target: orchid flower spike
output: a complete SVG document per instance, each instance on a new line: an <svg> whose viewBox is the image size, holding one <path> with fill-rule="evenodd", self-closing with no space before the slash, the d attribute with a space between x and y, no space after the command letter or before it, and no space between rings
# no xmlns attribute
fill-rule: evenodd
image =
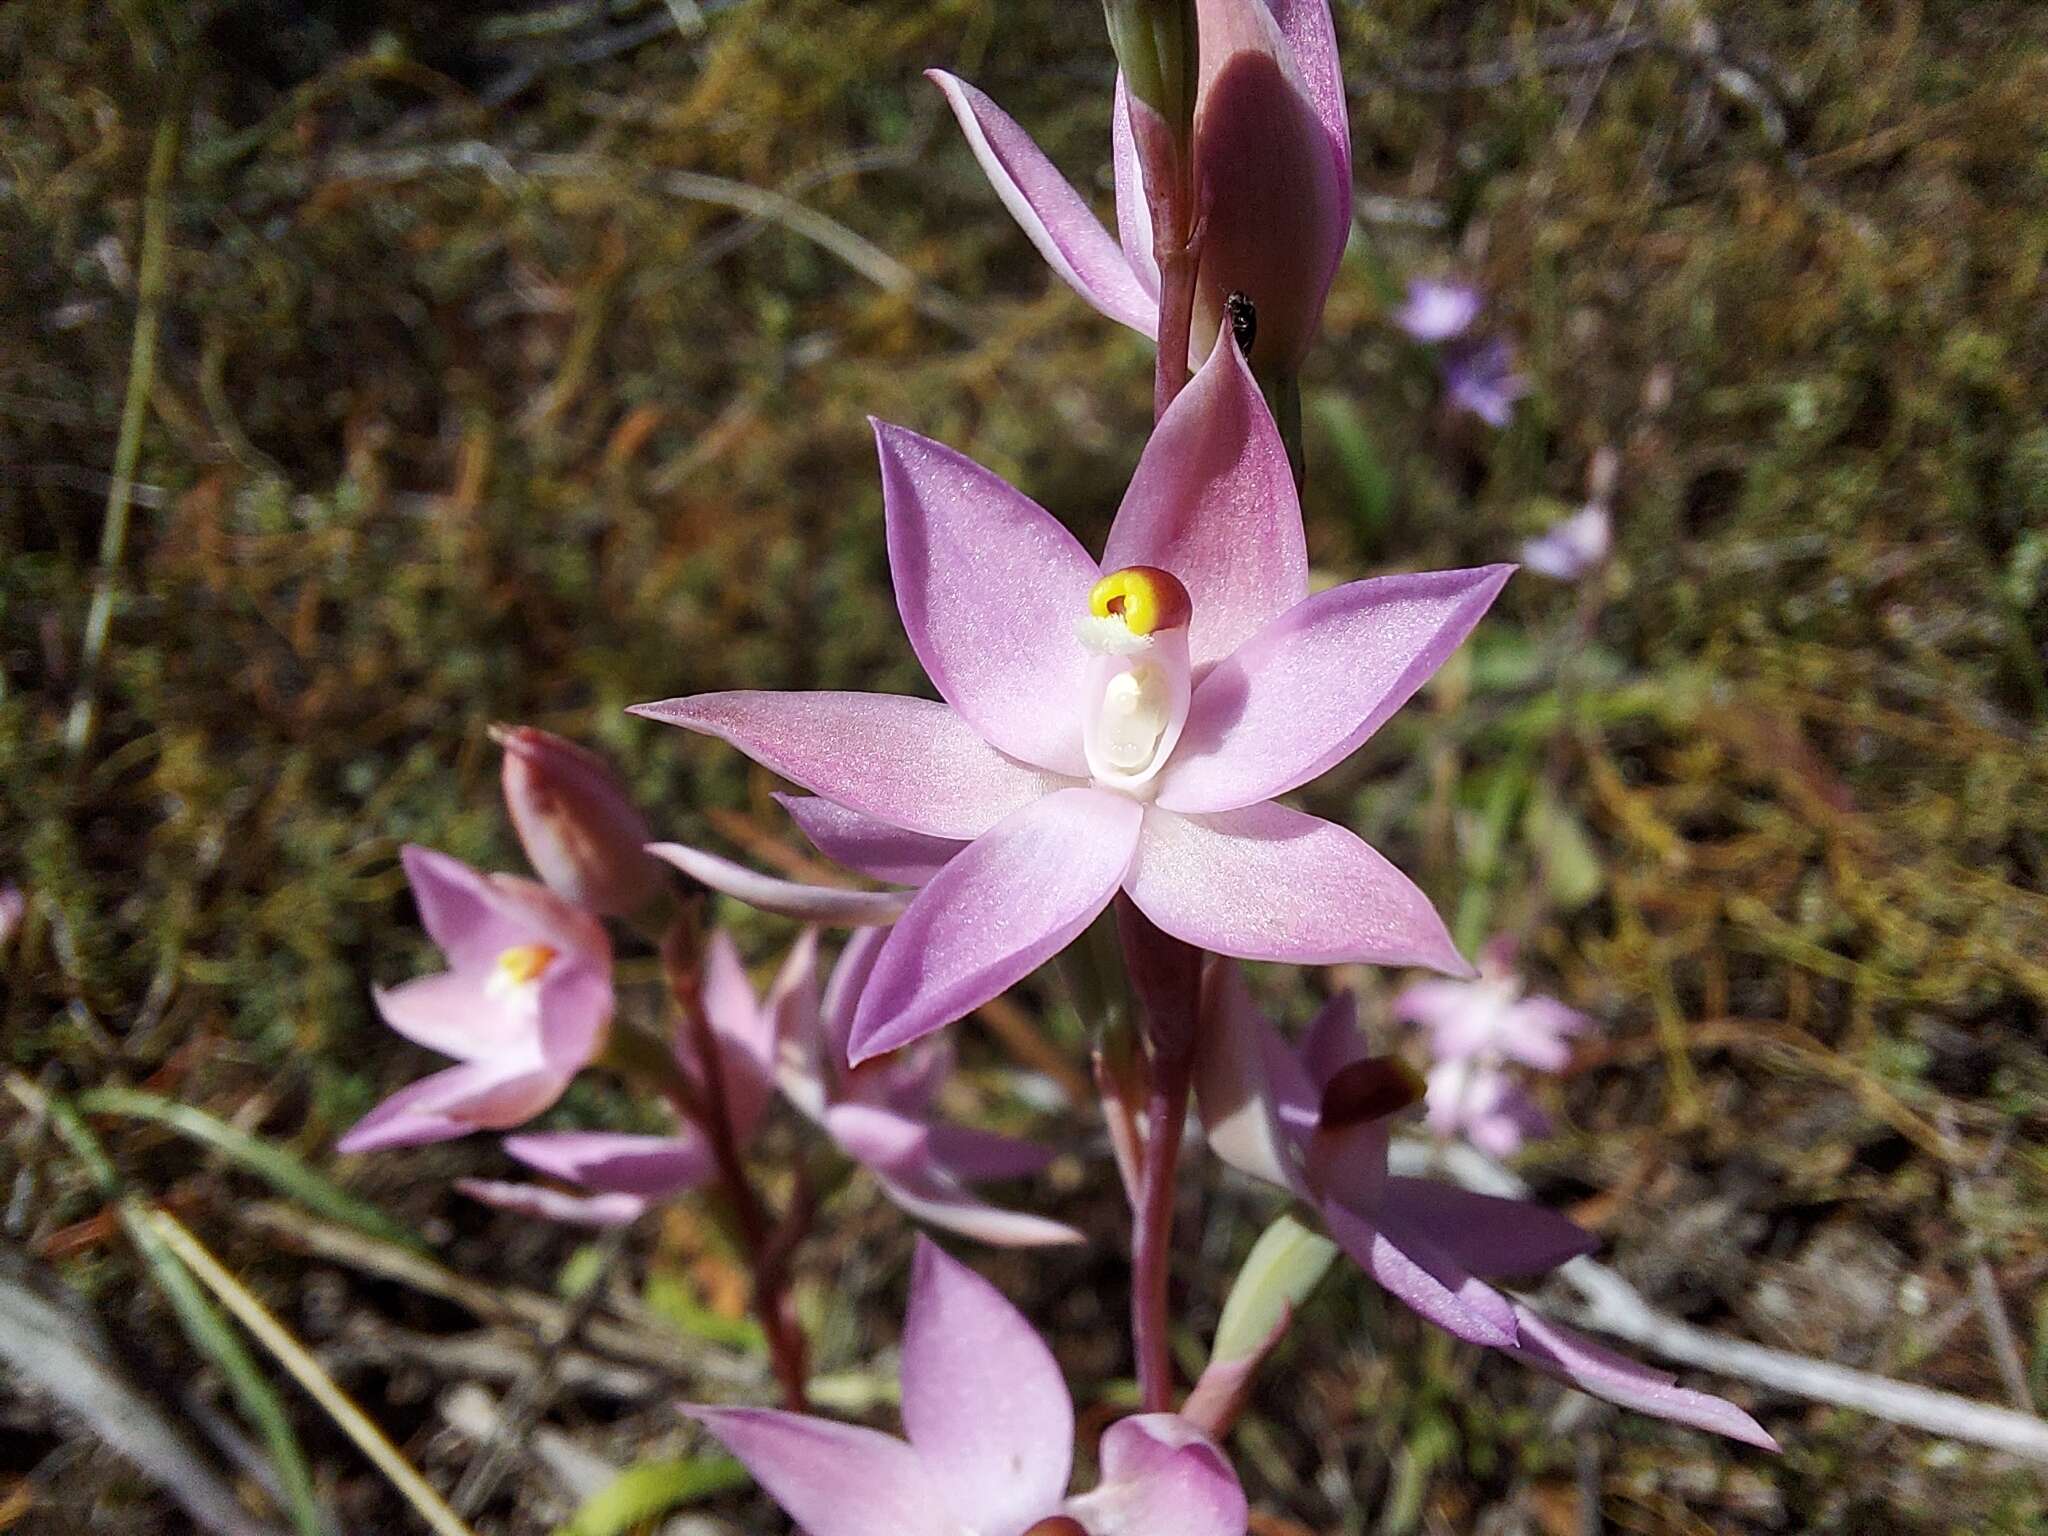
<svg viewBox="0 0 2048 1536"><path fill-rule="evenodd" d="M744 1463L762 1487L809 1536L1195 1536L1245 1536L1249 1510L1237 1478L1219 1450L1192 1426L1168 1413L1120 1419L1104 1433L1100 1449L1101 1482L1089 1493L1067 1496L1074 1451L1074 1405L1051 1353L1017 1310L983 1278L919 1238L902 1341L901 1392L905 1439L826 1419L776 1410L695 1406L684 1409Z"/></svg>
<svg viewBox="0 0 2048 1536"><path fill-rule="evenodd" d="M849 1034L854 1062L909 1044L986 1002L1065 948L1122 890L1158 927L1198 948L1247 958L1298 963L1412 964L1469 974L1438 914L1415 885L1348 830L1277 802L1350 755L1423 684L1480 619L1512 571L1508 566L1362 580L1309 596L1303 526L1284 447L1235 344L1219 348L1162 419L1144 452L1098 565L1051 515L967 458L911 432L878 423L889 549L899 607L912 645L944 700L845 693L730 692L639 706L635 713L723 739L847 813L956 847L909 901L879 953Z"/></svg>
<svg viewBox="0 0 2048 1536"><path fill-rule="evenodd" d="M1258 318L1252 359L1263 375L1270 366L1292 372L1314 339L1351 226L1351 146L1329 0L1198 0L1199 78L1193 118L1197 216L1202 222L1198 334L1190 361L1199 364L1221 326L1231 294L1248 296ZM1111 127L1118 236L1113 240L1083 200L1018 124L980 91L944 71L931 71L998 196L1057 274L1106 317L1157 339L1160 283L1139 144L1167 131L1118 79Z"/></svg>
<svg viewBox="0 0 2048 1536"><path fill-rule="evenodd" d="M409 844L401 855L426 931L449 960L449 970L374 994L382 1018L398 1033L462 1063L405 1087L371 1111L339 1141L340 1152L360 1152L453 1139L477 1130L514 1127L547 1109L605 1045L613 1008L610 943L596 919L531 880L481 873L447 855Z"/></svg>
<svg viewBox="0 0 2048 1536"><path fill-rule="evenodd" d="M847 1156L873 1173L887 1197L914 1218L991 1244L1013 1246L1078 1243L1083 1236L1069 1226L1036 1215L1002 1209L978 1199L968 1187L975 1182L1038 1174L1051 1160L1051 1150L1010 1136L933 1121L934 1100L953 1063L948 1043L935 1037L856 1068L847 1067L847 1043L858 1001L886 939L886 930L865 927L848 942L820 997L813 991L795 1010L781 1044L781 1083L786 1097L827 1132Z"/></svg>
<svg viewBox="0 0 2048 1536"><path fill-rule="evenodd" d="M528 859L547 886L565 899L599 916L627 918L660 894L664 873L646 851L652 832L611 766L596 754L560 736L531 727L493 727L492 736L504 750L502 780L505 803Z"/></svg>
<svg viewBox="0 0 2048 1536"><path fill-rule="evenodd" d="M1723 1400L1675 1386L1670 1376L1641 1367L1550 1322L1488 1283L1501 1277L1541 1274L1591 1249L1593 1239L1565 1218L1536 1205L1389 1174L1387 1154L1393 1118L1420 1102L1424 1088L1414 1072L1396 1058L1371 1056L1357 1026L1351 997L1334 998L1311 1024L1298 1051L1259 1013L1238 967L1218 958L1207 963L1196 1065L1197 1100L1210 1145L1225 1162L1292 1195L1317 1211L1332 1239L1385 1289L1430 1322L1467 1341L1491 1347L1609 1401L1774 1450L1775 1442L1750 1416Z"/></svg>
<svg viewBox="0 0 2048 1536"><path fill-rule="evenodd" d="M607 1132L545 1132L507 1137L504 1150L537 1172L577 1188L574 1192L534 1185L492 1181L464 1181L462 1191L483 1202L554 1220L601 1226L631 1222L654 1205L704 1185L718 1170L711 1144L700 1128L689 1124L670 1136ZM774 1091L777 1040L816 1007L816 935L806 932L792 949L764 998L757 996L730 933L713 930L705 946L700 998L715 1046L716 1062L701 1061L691 1030L679 1028L674 1047L677 1064L701 1101L715 1071L736 1146L743 1151L758 1131Z"/></svg>

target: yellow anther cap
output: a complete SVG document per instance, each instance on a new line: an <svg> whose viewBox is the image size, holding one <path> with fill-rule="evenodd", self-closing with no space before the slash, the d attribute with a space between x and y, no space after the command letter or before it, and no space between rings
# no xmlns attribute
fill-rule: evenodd
<svg viewBox="0 0 2048 1536"><path fill-rule="evenodd" d="M1157 567L1133 566L1107 574L1096 583L1090 594L1090 611L1096 618L1120 617L1133 635L1143 636L1187 625L1191 616L1191 603L1184 585L1170 573Z"/></svg>

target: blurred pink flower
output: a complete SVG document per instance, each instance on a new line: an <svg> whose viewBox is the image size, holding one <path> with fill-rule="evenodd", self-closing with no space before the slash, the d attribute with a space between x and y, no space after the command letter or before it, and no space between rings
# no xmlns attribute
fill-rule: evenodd
<svg viewBox="0 0 2048 1536"><path fill-rule="evenodd" d="M933 1121L933 1100L952 1063L950 1052L937 1040L850 1071L845 1065L847 1031L886 930L864 929L850 943L819 993L815 934L807 930L792 949L765 999L756 999L730 935L715 930L706 949L704 1005L720 1050L736 1143L743 1150L753 1138L778 1078L787 1099L822 1128L850 1159L870 1169L891 1200L915 1218L995 1245L1024 1246L1081 1241L1074 1229L1039 1216L1005 1210L973 1196L971 1183L1035 1174L1050 1160L1051 1152L1022 1140ZM701 1186L718 1171L710 1145L695 1127L670 1136L575 1131L507 1137L505 1150L540 1173L582 1187L583 1195L526 1185L474 1180L461 1187L480 1201L558 1220L605 1226L633 1220L654 1204ZM699 1085L706 1080L685 1036L676 1047L686 1074Z"/></svg>
<svg viewBox="0 0 2048 1536"><path fill-rule="evenodd" d="M1513 1157L1526 1142L1550 1134L1551 1120L1513 1077L1499 1066L1468 1059L1442 1061L1431 1067L1426 1078L1426 1122L1431 1132L1448 1140L1460 1136L1495 1158Z"/></svg>
<svg viewBox="0 0 2048 1536"><path fill-rule="evenodd" d="M1515 404L1531 391L1530 380L1516 367L1514 350L1504 339L1492 338L1480 340L1459 340L1446 344L1439 356L1446 394L1451 405L1476 417L1495 428L1508 426Z"/></svg>
<svg viewBox="0 0 2048 1536"><path fill-rule="evenodd" d="M522 1134L504 1139L505 1151L535 1171L588 1191L581 1196L508 1182L468 1181L459 1187L486 1203L560 1220L607 1226L632 1221L655 1204L705 1184L719 1171L711 1143L696 1126L684 1126L674 1135L571 1131ZM778 1040L815 1005L815 938L807 931L792 949L764 998L757 995L730 934L715 929L705 945L700 998L719 1059L714 1063L702 1062L691 1031L679 1028L674 1046L678 1066L700 1096L716 1070L736 1147L744 1151L760 1126L774 1092Z"/></svg>
<svg viewBox="0 0 2048 1536"><path fill-rule="evenodd" d="M824 1128L844 1153L874 1174L888 1198L918 1220L996 1245L1023 1246L1081 1242L1080 1232L1044 1217L998 1208L975 1197L968 1187L975 1182L1023 1177L1044 1170L1052 1151L1029 1141L932 1120L936 1092L954 1067L951 1047L935 1037L851 1069L847 1066L848 1042L857 1005L888 935L885 929L864 928L849 941L819 998L814 988L799 1004L782 1045L782 1087L790 1101Z"/></svg>
<svg viewBox="0 0 2048 1536"><path fill-rule="evenodd" d="M1440 279L1418 278L1410 281L1403 307L1394 314L1394 322L1414 340L1427 344L1439 344L1464 334L1476 320L1483 307L1483 298L1478 288L1472 284Z"/></svg>
<svg viewBox="0 0 2048 1536"><path fill-rule="evenodd" d="M1533 572L1558 581L1575 582L1606 562L1612 547L1612 520L1607 506L1592 500L1577 512L1557 522L1543 534L1523 542L1520 562Z"/></svg>
<svg viewBox="0 0 2048 1536"><path fill-rule="evenodd" d="M502 1129L525 1122L554 1103L577 1072L603 1050L613 1009L610 943L598 921L536 883L506 875L485 875L446 855L409 844L401 855L426 931L451 962L447 971L374 994L380 1013L394 1031L462 1063L401 1089L365 1116L337 1144L344 1153L452 1139L480 1129Z"/></svg>
<svg viewBox="0 0 2048 1536"><path fill-rule="evenodd" d="M1255 303L1258 320L1254 359L1294 367L1313 339L1351 227L1351 150L1341 74L1328 0L1197 0L1200 70L1194 122L1198 215L1204 222L1200 276L1202 317L1191 361L1199 364L1218 331L1228 296L1242 292ZM1117 79L1111 128L1118 237L1114 239L1027 134L983 93L943 71L928 74L944 92L975 154L1006 207L1057 274L1101 313L1152 338L1157 334L1160 283L1138 140L1163 128Z"/></svg>
<svg viewBox="0 0 2048 1536"><path fill-rule="evenodd" d="M767 1493L811 1536L1014 1536L1041 1529L1050 1536L1245 1536L1249 1510L1236 1476L1218 1449L1186 1422L1170 1414L1139 1415L1113 1423L1101 1439L1099 1486L1084 1495L1067 1496L1074 1451L1074 1407L1054 1357L1016 1309L986 1281L921 1237L915 1257L901 1350L903 1440L860 1426L777 1410L696 1406L685 1409L744 1463Z"/></svg>
<svg viewBox="0 0 2048 1536"><path fill-rule="evenodd" d="M1481 617L1511 572L1508 566L1377 578L1310 595L1300 512L1284 447L1235 345L1221 347L1167 412L1146 447L1098 565L1051 515L964 456L900 428L878 424L889 548L899 607L912 645L944 700L846 693L723 692L638 707L636 713L724 739L844 812L938 843L962 843L910 899L878 957L850 1034L855 1061L906 1045L981 1005L1058 953L1123 890L1161 929L1199 948L1266 961L1421 964L1459 975L1469 971L1425 895L1353 833L1277 802L1351 754L1426 681Z"/></svg>
<svg viewBox="0 0 2048 1536"><path fill-rule="evenodd" d="M0 946L5 946L26 913L27 903L25 895L17 885L10 883L0 886Z"/></svg>
<svg viewBox="0 0 2048 1536"><path fill-rule="evenodd" d="M1434 1133L1446 1137L1462 1135L1493 1156L1511 1156L1527 1139L1548 1134L1549 1121L1505 1066L1511 1062L1543 1072L1559 1072L1570 1062L1570 1038L1592 1028L1591 1019L1552 997L1524 995L1523 983L1514 970L1513 942L1498 939L1482 953L1479 977L1468 981L1430 979L1415 983L1396 996L1391 1007L1395 1018L1422 1026L1434 1066L1428 1076L1427 1122Z"/></svg>
<svg viewBox="0 0 2048 1536"><path fill-rule="evenodd" d="M1610 1401L1775 1450L1775 1442L1749 1415L1723 1400L1675 1386L1668 1375L1637 1365L1548 1321L1487 1283L1501 1277L1540 1274L1592 1249L1594 1240L1568 1220L1542 1207L1388 1173L1387 1156L1392 1119L1421 1096L1414 1074L1396 1059L1369 1056L1348 994L1325 1005L1295 1050L1260 1013L1234 964L1212 959L1205 977L1197 1060L1197 1098L1210 1145L1228 1164L1288 1191L1317 1210L1332 1238L1384 1288L1427 1320L1470 1342L1489 1346Z"/></svg>
<svg viewBox="0 0 2048 1536"><path fill-rule="evenodd" d="M495 727L492 734L504 751L502 782L506 805L528 859L546 884L565 899L599 916L624 917L635 913L659 894L663 877L659 865L645 852L653 833L609 763L578 744L533 727Z"/></svg>

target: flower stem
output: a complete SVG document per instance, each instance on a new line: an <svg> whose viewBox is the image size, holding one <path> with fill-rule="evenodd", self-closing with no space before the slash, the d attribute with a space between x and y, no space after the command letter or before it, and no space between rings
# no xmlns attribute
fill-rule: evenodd
<svg viewBox="0 0 2048 1536"><path fill-rule="evenodd" d="M1200 952L1160 931L1126 897L1118 897L1118 924L1145 1038L1145 1138L1133 1215L1132 1308L1133 1345L1144 1412L1171 1411L1176 1396L1169 1336L1169 1288L1177 1170L1190 1091L1200 962Z"/></svg>
<svg viewBox="0 0 2048 1536"><path fill-rule="evenodd" d="M787 1262L794 1245L794 1232L776 1232L741 1157L726 1095L718 1042L701 999L701 977L695 924L686 916L673 924L661 947L665 975L701 1069L695 1105L684 1093L671 1094L680 1112L696 1122L710 1143L717 1166L719 1186L732 1214L752 1280L751 1301L769 1347L773 1368L788 1410L807 1411L807 1348L789 1292Z"/></svg>
<svg viewBox="0 0 2048 1536"><path fill-rule="evenodd" d="M1155 420L1163 416L1186 382L1198 264L1196 253L1183 221L1178 234L1162 242L1156 254L1160 272L1160 307L1155 379Z"/></svg>

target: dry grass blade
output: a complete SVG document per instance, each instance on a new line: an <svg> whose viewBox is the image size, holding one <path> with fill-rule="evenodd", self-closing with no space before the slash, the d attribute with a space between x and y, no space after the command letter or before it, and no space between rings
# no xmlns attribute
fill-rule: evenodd
<svg viewBox="0 0 2048 1536"><path fill-rule="evenodd" d="M167 1246L318 1403L439 1536L475 1536L474 1532L421 1476L290 1332L216 1260L210 1251L173 1216L159 1208L149 1213L149 1221Z"/></svg>

